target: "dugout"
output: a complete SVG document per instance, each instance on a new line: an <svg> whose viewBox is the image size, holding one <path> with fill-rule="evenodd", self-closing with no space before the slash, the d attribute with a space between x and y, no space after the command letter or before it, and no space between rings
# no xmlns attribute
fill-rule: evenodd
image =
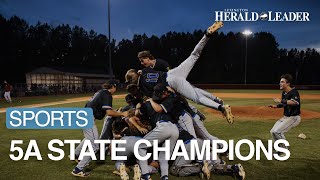
<svg viewBox="0 0 320 180"><path fill-rule="evenodd" d="M35 69L30 72L26 73L26 82L28 90L32 90L36 89L41 92L45 93L46 92L56 91L68 93L73 92L77 93L82 92L95 91L92 89L99 89L99 87L109 79L114 78L114 75L110 75L103 71L99 70L84 69L78 68L45 67L41 67Z"/></svg>

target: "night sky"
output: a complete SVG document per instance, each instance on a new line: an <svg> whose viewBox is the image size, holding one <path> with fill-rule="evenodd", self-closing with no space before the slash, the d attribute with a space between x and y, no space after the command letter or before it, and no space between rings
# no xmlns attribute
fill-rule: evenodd
<svg viewBox="0 0 320 180"><path fill-rule="evenodd" d="M264 21L250 22L225 22L222 32L228 33L229 31L240 32L245 29L249 29L254 32L266 31L274 34L280 46L284 48L297 48L301 49L307 47L316 48L319 52L320 48L320 2L315 0L228 0L129 0L110 0L111 4L111 36L119 42L123 38L132 39L134 34L161 35L169 31L186 32L192 32L197 29L204 29L214 21L214 11L235 8L240 8L258 12L271 11L306 11L310 13L310 22L268 22ZM92 29L99 33L107 35L108 29L107 24L107 0L0 0L0 13L7 18L16 15L23 18L32 25L38 22L46 22L54 26L61 24L79 25L87 30Z"/></svg>

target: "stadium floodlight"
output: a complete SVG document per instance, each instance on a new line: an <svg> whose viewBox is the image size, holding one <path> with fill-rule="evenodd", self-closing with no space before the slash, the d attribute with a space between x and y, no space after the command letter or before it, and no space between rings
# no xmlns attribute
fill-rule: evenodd
<svg viewBox="0 0 320 180"><path fill-rule="evenodd" d="M248 36L252 34L252 31L248 30L244 30L242 33L243 35Z"/></svg>
<svg viewBox="0 0 320 180"><path fill-rule="evenodd" d="M246 86L247 82L247 37L251 35L252 33L253 32L249 30L245 30L241 33L244 35L245 35L246 41L246 46L245 61L245 72L244 83Z"/></svg>

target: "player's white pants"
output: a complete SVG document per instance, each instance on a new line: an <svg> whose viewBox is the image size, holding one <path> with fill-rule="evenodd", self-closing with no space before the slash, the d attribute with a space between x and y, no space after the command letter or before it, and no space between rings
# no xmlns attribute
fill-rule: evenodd
<svg viewBox="0 0 320 180"><path fill-rule="evenodd" d="M190 114L186 112L184 114L179 117L178 123L180 127L181 127L195 138L197 137L196 134L193 123L193 120Z"/></svg>
<svg viewBox="0 0 320 180"><path fill-rule="evenodd" d="M279 139L286 139L284 135L284 133L288 132L290 129L298 125L301 121L301 117L299 115L297 116L293 116L287 117L285 116L277 121L274 125L270 132L274 140L275 141Z"/></svg>
<svg viewBox="0 0 320 180"><path fill-rule="evenodd" d="M170 173L173 175L178 176L189 176L193 175L198 174L202 171L202 167L193 163L193 160L186 160L183 155L176 158L176 159L173 163L170 169ZM188 156L191 157L190 154L191 149L190 142L186 143L185 142L185 146ZM208 162L213 166L219 163L220 161L219 157L217 155L217 160L214 160ZM197 142L200 150L201 149L202 149L203 144L203 140L201 139L195 139L193 140L197 140ZM198 161L202 161L202 159L197 159Z"/></svg>
<svg viewBox="0 0 320 180"><path fill-rule="evenodd" d="M104 120L103 128L102 128L100 136L100 139L113 139L112 128L112 126L113 120L111 116L106 116Z"/></svg>
<svg viewBox="0 0 320 180"><path fill-rule="evenodd" d="M90 140L91 143L93 148L94 152L97 152L99 149L99 144L95 144L94 141L99 139L98 131L96 125L94 124L92 128L88 129L83 129L84 137L85 137L82 141L77 147L75 150L75 154L78 156L79 156L84 143L84 140ZM90 156L86 156L78 163L77 167L78 169L83 170L84 167L92 160Z"/></svg>
<svg viewBox="0 0 320 180"><path fill-rule="evenodd" d="M209 39L205 34L203 37L197 45L189 57L177 67L173 69L168 71L167 76L167 81L169 85L170 86L178 92L187 98L197 103L215 109L219 109L217 108L221 105L213 101L215 97L209 93L201 89L195 87L189 83L186 79L195 64L199 58L202 51Z"/></svg>
<svg viewBox="0 0 320 180"><path fill-rule="evenodd" d="M5 98L7 102L12 102L10 94L10 90L9 92L5 92L4 95Z"/></svg>
<svg viewBox="0 0 320 180"><path fill-rule="evenodd" d="M193 119L194 128L196 133L197 137L205 140L218 140L220 139L210 134L205 127L203 121L201 121L199 116L197 114Z"/></svg>
<svg viewBox="0 0 320 180"><path fill-rule="evenodd" d="M146 135L145 135L143 139L149 140L153 147L153 140L158 140L159 144L161 144L162 142L164 147L165 144L163 142L166 140L170 140L170 155L171 155L174 149L174 147L179 136L179 131L176 125L171 123L172 122L157 122L157 124L155 128ZM161 177L169 174L169 169L168 160L165 160L165 154L162 150L159 154L159 160L161 173ZM141 169L141 174L145 174L149 173L148 162L144 160L139 160L139 165ZM145 157L147 153L147 148L148 148L145 144L141 144L138 151L140 155L140 156Z"/></svg>
<svg viewBox="0 0 320 180"><path fill-rule="evenodd" d="M117 152L117 156L126 156L128 161L131 157L134 157L134 146L136 142L142 139L141 137L131 136L125 136L121 138L121 140L125 140L127 142L124 144L118 144L118 148L123 148L127 151L121 151ZM127 164L127 161L125 160L118 160L115 165L116 169L120 171L120 167L121 163L126 164ZM149 165L148 168L148 172L151 174L153 174L158 172L157 169Z"/></svg>

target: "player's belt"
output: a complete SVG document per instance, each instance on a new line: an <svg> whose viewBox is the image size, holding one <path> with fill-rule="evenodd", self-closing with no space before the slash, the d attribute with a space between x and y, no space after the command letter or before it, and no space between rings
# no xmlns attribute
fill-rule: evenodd
<svg viewBox="0 0 320 180"><path fill-rule="evenodd" d="M188 140L187 139L184 143L184 144L188 144L192 141L191 140L195 139L193 138Z"/></svg>

